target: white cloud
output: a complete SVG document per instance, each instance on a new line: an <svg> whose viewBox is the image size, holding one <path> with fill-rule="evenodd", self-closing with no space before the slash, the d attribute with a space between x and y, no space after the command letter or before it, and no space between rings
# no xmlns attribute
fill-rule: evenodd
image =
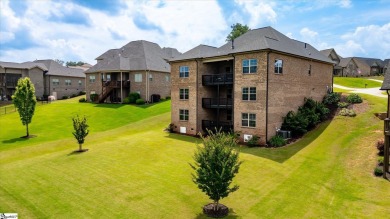
<svg viewBox="0 0 390 219"><path fill-rule="evenodd" d="M251 28L257 28L265 24L266 23L276 23L277 14L273 8L276 5L272 2L268 1L257 1L239 0L235 0L235 1L239 6L243 7L243 10L250 16L249 20L248 25Z"/></svg>
<svg viewBox="0 0 390 219"><path fill-rule="evenodd" d="M286 35L285 33L286 36L292 39L296 39L292 36L294 35L290 32L289 31Z"/></svg>
<svg viewBox="0 0 390 219"><path fill-rule="evenodd" d="M300 32L301 36L305 39L312 39L310 40L315 39L318 35L318 33L314 31L313 31L306 27L305 27L301 29Z"/></svg>
<svg viewBox="0 0 390 219"><path fill-rule="evenodd" d="M347 33L341 36L341 39L345 40L345 43L337 45L338 49L340 50L340 54L346 54L349 56L366 56L369 54L374 54L373 58L380 58L384 59L390 57L390 22L381 26L373 25L358 27L352 32Z"/></svg>
<svg viewBox="0 0 390 219"><path fill-rule="evenodd" d="M2 42L7 42L12 40L16 38L15 37L14 33L10 32L0 31L0 38Z"/></svg>
<svg viewBox="0 0 390 219"><path fill-rule="evenodd" d="M338 2L338 5L342 8L348 8L352 7L352 2L349 0L342 0Z"/></svg>
<svg viewBox="0 0 390 219"><path fill-rule="evenodd" d="M319 36L318 32L312 30L306 27L305 27L301 29L299 33L300 33L300 40L304 42L308 43L316 48L316 49L321 50L326 49L328 48L328 44L322 40Z"/></svg>
<svg viewBox="0 0 390 219"><path fill-rule="evenodd" d="M218 46L224 43L226 35L230 28L226 23L217 1L196 1L192 2L166 1L162 5L158 2L124 1L125 5L118 13L106 13L81 6L70 2L34 1L29 1L27 11L22 15L16 17L14 12L10 9L8 1L1 0L1 24L5 23L7 27L2 29L1 38L2 43L11 40L15 30L11 24L18 24L18 29L22 29L32 36L28 39L32 41L38 46L24 49L14 49L2 51L0 55L0 60L19 62L38 59L61 59L67 61L85 61L95 65L95 58L107 50L120 47L134 40L147 40L157 43L163 47L174 47L183 52L202 43ZM75 24L66 23L51 19L53 17L62 18L70 14L75 13L85 15L89 21L89 25ZM141 21L159 28L142 28L134 22L141 17L146 18Z"/></svg>

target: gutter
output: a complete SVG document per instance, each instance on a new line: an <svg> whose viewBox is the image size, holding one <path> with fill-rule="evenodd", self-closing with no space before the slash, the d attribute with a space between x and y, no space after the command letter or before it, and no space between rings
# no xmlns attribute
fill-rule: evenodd
<svg viewBox="0 0 390 219"><path fill-rule="evenodd" d="M268 84L269 78L269 54L273 51L268 51L267 54L267 66L266 70L267 74L266 77L266 139L265 139L267 143L268 137L268 108L269 92L269 82Z"/></svg>

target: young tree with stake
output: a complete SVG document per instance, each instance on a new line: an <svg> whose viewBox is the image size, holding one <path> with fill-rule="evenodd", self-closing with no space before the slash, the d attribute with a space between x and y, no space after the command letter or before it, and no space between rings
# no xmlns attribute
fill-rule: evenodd
<svg viewBox="0 0 390 219"><path fill-rule="evenodd" d="M77 116L72 118L74 130L72 133L76 139L79 145L79 149L78 152L81 152L89 150L87 149L82 150L82 145L84 142L86 137L89 133L87 121L86 117L80 118L78 114Z"/></svg>

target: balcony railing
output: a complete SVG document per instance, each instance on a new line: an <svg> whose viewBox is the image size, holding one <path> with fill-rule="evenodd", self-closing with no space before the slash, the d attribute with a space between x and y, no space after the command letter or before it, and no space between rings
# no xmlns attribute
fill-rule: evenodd
<svg viewBox="0 0 390 219"><path fill-rule="evenodd" d="M233 103L232 105L233 101L231 98L202 98L202 107L205 108L213 108L228 109L232 109Z"/></svg>
<svg viewBox="0 0 390 219"><path fill-rule="evenodd" d="M205 131L210 130L214 132L214 131L222 129L220 130L224 132L229 132L233 131L233 126L232 122L226 121L220 121L206 120L202 120L202 129Z"/></svg>
<svg viewBox="0 0 390 219"><path fill-rule="evenodd" d="M215 74L213 75L203 75L202 78L202 84L205 85L220 85L229 84L233 84L233 74Z"/></svg>
<svg viewBox="0 0 390 219"><path fill-rule="evenodd" d="M122 82L122 87L130 87L130 81L103 81L102 83L104 87L119 88L120 88Z"/></svg>

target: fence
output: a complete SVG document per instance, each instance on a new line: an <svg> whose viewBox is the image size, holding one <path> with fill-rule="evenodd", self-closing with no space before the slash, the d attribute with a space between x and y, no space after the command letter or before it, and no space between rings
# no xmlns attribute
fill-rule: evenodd
<svg viewBox="0 0 390 219"><path fill-rule="evenodd" d="M17 111L14 105L12 104L10 105L8 105L0 107L0 116L3 115L16 112ZM41 105L47 104L51 102L49 101L37 101L37 102L36 106Z"/></svg>

